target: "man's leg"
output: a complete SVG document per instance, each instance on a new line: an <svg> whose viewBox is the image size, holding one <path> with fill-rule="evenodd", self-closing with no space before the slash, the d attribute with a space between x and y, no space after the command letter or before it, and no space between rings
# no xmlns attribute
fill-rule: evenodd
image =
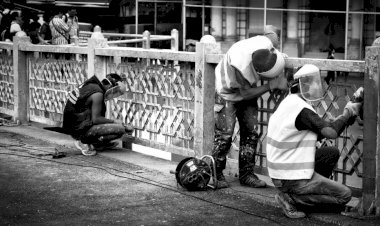
<svg viewBox="0 0 380 226"><path fill-rule="evenodd" d="M101 124L92 126L86 133L85 135L81 137L81 141L86 144L92 144L96 146L97 145L106 144L114 140L119 138L124 134L126 133L126 130L124 126L120 124L112 123L109 123L105 124Z"/></svg>
<svg viewBox="0 0 380 226"><path fill-rule="evenodd" d="M257 111L258 107L257 105L257 101L252 100L250 101L242 101L237 104L237 117L239 122L240 132L239 159L239 179L241 184L247 186L257 188L266 187L266 183L258 178L254 173L255 162L257 148L257 144L259 139L259 135L257 134L256 127L258 122L257 117L258 112Z"/></svg>
<svg viewBox="0 0 380 226"><path fill-rule="evenodd" d="M333 170L337 163L339 159L340 155L338 148L334 147L323 147L316 150L315 159L315 172L316 172L323 176L327 178L330 178L332 174Z"/></svg>
<svg viewBox="0 0 380 226"><path fill-rule="evenodd" d="M216 166L216 170L218 183L218 188L224 188L229 186L225 179L222 171L225 169L226 165L227 155L229 152L231 145L233 133L236 121L236 111L234 105L230 102L226 101L221 109L217 109L214 116L215 118L215 134L214 145L212 153L212 157L214 158Z"/></svg>
<svg viewBox="0 0 380 226"><path fill-rule="evenodd" d="M329 179L315 172L310 180L283 180L283 186L281 189L283 192L288 193L294 202L301 205L312 207L319 206L323 206L330 205L336 207L340 206L344 208L344 205L350 201L351 197L351 190L344 185L338 182Z"/></svg>

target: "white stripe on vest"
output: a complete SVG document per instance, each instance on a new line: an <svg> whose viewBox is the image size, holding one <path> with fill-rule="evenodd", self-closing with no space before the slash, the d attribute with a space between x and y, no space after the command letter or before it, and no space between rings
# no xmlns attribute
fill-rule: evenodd
<svg viewBox="0 0 380 226"><path fill-rule="evenodd" d="M303 100L297 94L290 94L282 101L277 109L269 119L266 145L268 173L271 178L288 180L309 179L312 177L314 170L314 166L317 135L313 132L305 130L298 131L295 125L296 118L303 108L308 108L315 112L313 108Z"/></svg>

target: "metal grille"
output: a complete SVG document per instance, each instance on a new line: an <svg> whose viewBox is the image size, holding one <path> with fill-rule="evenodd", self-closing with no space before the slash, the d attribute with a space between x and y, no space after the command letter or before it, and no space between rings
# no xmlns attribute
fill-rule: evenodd
<svg viewBox="0 0 380 226"><path fill-rule="evenodd" d="M5 50L3 50L0 55L0 112L8 114L13 115L12 113L14 109L14 87L13 66L13 56L10 54Z"/></svg>
<svg viewBox="0 0 380 226"><path fill-rule="evenodd" d="M132 125L136 128L134 136L138 138L159 143L166 145L173 145L179 147L193 149L194 143L194 91L195 87L194 68L187 63L176 65L172 62L161 62L158 60L150 60L147 64L146 60L137 60L134 62L121 63L118 67L121 73L126 74L127 80L127 93L116 99L109 101L110 111L107 115L111 118L121 120Z"/></svg>
<svg viewBox="0 0 380 226"><path fill-rule="evenodd" d="M76 86L84 82L87 77L87 62L80 62L73 60L51 60L41 56L39 59L31 58L28 60L29 68L29 81L30 93L29 97L30 109L30 119L33 121L44 123L51 125L60 125L62 121L62 116L66 101L67 92L71 90Z"/></svg>

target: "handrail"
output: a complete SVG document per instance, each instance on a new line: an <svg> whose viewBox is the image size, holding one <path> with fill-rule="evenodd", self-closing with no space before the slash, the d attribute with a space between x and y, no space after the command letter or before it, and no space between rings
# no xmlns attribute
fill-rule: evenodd
<svg viewBox="0 0 380 226"><path fill-rule="evenodd" d="M339 60L325 59L303 58L296 58L290 57L285 59L286 68L295 68L303 66L305 64L313 64L317 66L320 70L325 71L335 71L350 72L354 72L365 73L365 61L357 60ZM206 63L213 63L218 64L222 59L225 54L206 54Z"/></svg>
<svg viewBox="0 0 380 226"><path fill-rule="evenodd" d="M12 50L13 48L13 44L14 43L10 42L1 41L0 44L0 49Z"/></svg>
<svg viewBox="0 0 380 226"><path fill-rule="evenodd" d="M165 60L184 61L191 62L195 62L195 53L191 52L175 51L167 49L145 49L129 47L109 47L105 48L95 48L95 55L100 56L119 56L124 57L145 58L160 59Z"/></svg>
<svg viewBox="0 0 380 226"><path fill-rule="evenodd" d="M83 47L72 45L36 45L29 43L24 43L21 45L19 45L19 50L23 51L36 52L40 52L57 53L61 53L80 54L86 54L88 53L88 49L87 47Z"/></svg>

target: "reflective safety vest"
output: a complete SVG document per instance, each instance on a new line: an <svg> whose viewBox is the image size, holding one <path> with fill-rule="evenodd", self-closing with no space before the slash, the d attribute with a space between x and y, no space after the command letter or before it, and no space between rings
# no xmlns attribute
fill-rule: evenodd
<svg viewBox="0 0 380 226"><path fill-rule="evenodd" d="M290 94L284 99L269 120L266 143L267 163L268 172L270 177L276 179L290 180L309 179L312 177L314 170L315 154L316 148L317 134L308 130L303 130L299 131L295 126L296 119L302 109L307 108L315 112L314 109L296 94Z"/></svg>
<svg viewBox="0 0 380 226"><path fill-rule="evenodd" d="M249 88L256 87L256 84L260 78L260 77L254 69L252 63L252 55L256 50L261 49L269 49L273 48L273 45L269 38L259 35L243 40L237 42L233 44L216 67L215 70L215 82L216 90L221 97L226 100L233 101L239 101L243 100L243 98L239 91L239 89L243 88L240 79L236 73L236 70L239 71L244 80L249 84Z"/></svg>

